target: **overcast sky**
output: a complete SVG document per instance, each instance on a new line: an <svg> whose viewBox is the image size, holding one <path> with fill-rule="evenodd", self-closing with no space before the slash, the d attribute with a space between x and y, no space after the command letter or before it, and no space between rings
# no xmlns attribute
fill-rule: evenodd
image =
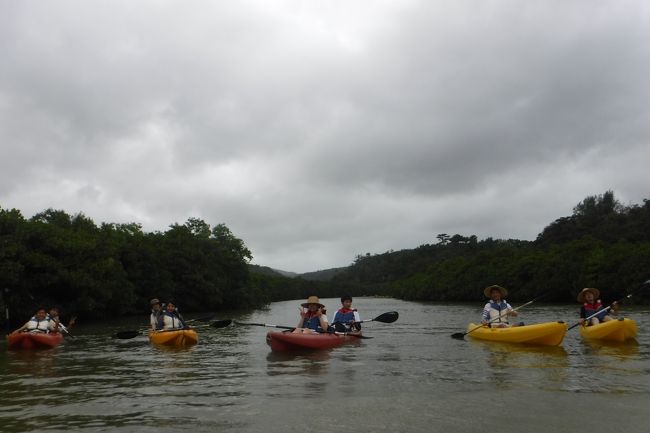
<svg viewBox="0 0 650 433"><path fill-rule="evenodd" d="M552 220L572 214L572 208L586 197L612 190L623 204L642 204L650 195L650 1L340 0L126 1L58 1L0 0L0 208L18 208L26 218L50 207L89 216L96 222L141 223L145 231L162 230L196 216L213 226L223 222L252 249L254 263L298 273L347 265L359 254L380 253L434 243L438 233L532 240Z"/></svg>

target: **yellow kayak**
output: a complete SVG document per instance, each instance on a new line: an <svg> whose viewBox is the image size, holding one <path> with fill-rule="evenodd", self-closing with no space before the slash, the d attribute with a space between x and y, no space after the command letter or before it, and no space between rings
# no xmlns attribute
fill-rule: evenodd
<svg viewBox="0 0 650 433"><path fill-rule="evenodd" d="M505 328L491 328L487 326L471 323L468 326L466 335L473 338L482 340L503 342L510 343L518 343L557 346L561 343L567 331L567 325L562 322L547 322L537 324Z"/></svg>
<svg viewBox="0 0 650 433"><path fill-rule="evenodd" d="M198 343L198 336L195 330L191 329L181 329L177 330L166 330L151 332L149 334L150 342L155 344L169 346L190 346Z"/></svg>
<svg viewBox="0 0 650 433"><path fill-rule="evenodd" d="M622 318L621 319L604 322L594 325L585 327L581 325L580 330L581 336L586 339L622 342L635 338L637 331L637 325L632 319Z"/></svg>

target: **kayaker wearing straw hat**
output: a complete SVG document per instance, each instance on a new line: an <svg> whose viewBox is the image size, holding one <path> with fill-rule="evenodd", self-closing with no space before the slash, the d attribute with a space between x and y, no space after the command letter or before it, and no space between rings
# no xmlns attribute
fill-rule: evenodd
<svg viewBox="0 0 650 433"><path fill-rule="evenodd" d="M594 325L603 322L609 321L614 319L610 314L615 315L617 314L618 304L613 302L609 311L605 310L599 298L600 294L599 290L594 288L585 288L577 295L577 300L583 304L580 311L580 319L582 325L585 325L586 318L596 314L598 311L603 310L602 312L596 315L589 320L588 326Z"/></svg>
<svg viewBox="0 0 650 433"><path fill-rule="evenodd" d="M510 324L508 321L508 316L517 316L517 312L513 310L510 304L506 302L504 298L507 296L507 290L501 286L495 285L484 288L484 295L491 300L487 303L486 303L483 310L481 323L484 325L490 324L491 327L505 327L518 326L518 324Z"/></svg>
<svg viewBox="0 0 650 433"><path fill-rule="evenodd" d="M150 301L151 310L150 321L151 330L154 331L158 330L162 328L161 318L162 312L162 304L158 298L155 298Z"/></svg>
<svg viewBox="0 0 650 433"><path fill-rule="evenodd" d="M325 306L321 304L317 296L310 296L305 303L301 304L300 315L300 320L296 328L293 332L296 333L303 333L326 332L329 327Z"/></svg>

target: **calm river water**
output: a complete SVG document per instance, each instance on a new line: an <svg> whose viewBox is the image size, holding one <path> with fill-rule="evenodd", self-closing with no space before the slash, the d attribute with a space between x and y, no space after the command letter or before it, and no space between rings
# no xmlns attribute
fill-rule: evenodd
<svg viewBox="0 0 650 433"><path fill-rule="evenodd" d="M647 432L650 401L650 307L635 307L624 311L639 324L638 344L594 345L581 341L577 328L569 331L561 347L527 347L451 339L451 333L464 332L468 321L478 319L482 305L448 305L417 303L383 298L357 298L354 303L366 319L395 309L401 318L393 324L365 323L365 334L374 338L327 351L297 354L273 354L264 342L268 328L233 326L224 329L202 328L198 345L185 350L166 350L151 346L144 336L125 341L110 338L115 331L132 329L148 318L110 323L107 327L77 325L74 336L57 349L35 353L8 351L5 342L0 343L0 432L55 431L96 432L309 432L313 431L424 432L555 432L602 431ZM272 303L268 309L219 317L295 326L299 301ZM527 323L555 320L574 324L578 306L541 306L534 304L519 311ZM332 313L339 301L330 299L323 301Z"/></svg>

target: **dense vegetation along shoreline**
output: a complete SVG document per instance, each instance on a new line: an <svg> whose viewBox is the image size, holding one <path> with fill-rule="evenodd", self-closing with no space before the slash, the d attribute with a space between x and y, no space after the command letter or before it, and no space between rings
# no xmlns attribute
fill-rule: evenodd
<svg viewBox="0 0 650 433"><path fill-rule="evenodd" d="M482 299L481 286L497 283L511 289L510 301L525 301L541 291L552 291L547 302L572 302L583 287L598 287L615 299L650 277L650 201L644 198L643 205L622 206L608 190L602 195L588 197L574 207L572 216L559 218L543 229L535 241L491 239L478 240L476 236L437 234L437 243L400 251L359 255L349 267L290 277L266 268L248 265L253 253L223 223L212 227L201 219L191 218L184 224L172 224L166 232L145 233L140 224L96 224L83 214L70 215L63 211L48 209L26 220L17 209L6 210L0 207L0 307L11 312L10 322L21 322L39 306L59 305L68 315L72 312L82 318L100 318L145 313L149 298L177 299L184 312L254 307L273 301L304 298L315 293L322 297L336 297L345 292L353 296L372 295L390 296L407 300L452 301L478 301ZM641 293L632 300L642 303L650 299L648 293Z"/></svg>

